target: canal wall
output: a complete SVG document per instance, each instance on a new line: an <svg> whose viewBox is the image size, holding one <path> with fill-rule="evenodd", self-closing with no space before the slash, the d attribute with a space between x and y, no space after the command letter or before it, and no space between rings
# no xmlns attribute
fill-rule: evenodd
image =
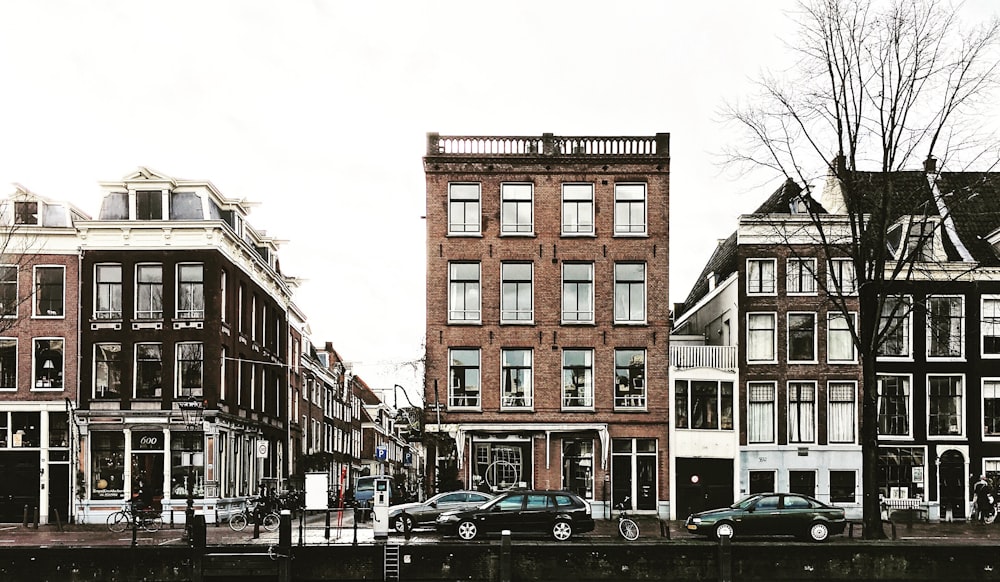
<svg viewBox="0 0 1000 582"><path fill-rule="evenodd" d="M756 542L738 543L726 548L710 541L659 542L559 543L517 540L507 548L499 541L484 543L446 542L403 544L398 547L398 570L390 569L390 579L417 582L516 582L537 581L596 582L629 580L690 582L727 580L742 581L946 581L950 582L1000 580L1000 548L993 546L946 545L930 543L866 542L826 544ZM292 547L287 558L274 548L260 546L207 548L206 553L182 547L139 548L0 548L0 580L68 582L87 581L116 582L214 582L270 580L304 582L339 582L386 580L386 546L379 544Z"/></svg>

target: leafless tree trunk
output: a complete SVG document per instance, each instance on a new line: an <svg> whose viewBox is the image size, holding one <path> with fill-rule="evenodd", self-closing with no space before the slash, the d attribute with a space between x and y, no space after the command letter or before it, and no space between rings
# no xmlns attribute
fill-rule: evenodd
<svg viewBox="0 0 1000 582"><path fill-rule="evenodd" d="M854 262L858 285L859 323L850 327L862 367L862 404L861 431L864 534L867 539L883 537L877 482L878 434L876 356L890 329L881 316L893 282L909 280L924 261L917 252L890 254L889 232L900 216L911 216L909 227L919 224L927 209L901 207L901 184L895 181L894 172L920 169L925 159L936 158L939 167L959 171L974 167L987 170L997 159L996 141L976 124L977 107L990 105L998 74L997 52L1000 28L996 20L971 29L961 26L959 11L936 0L803 0L796 15L801 38L789 45L797 58L791 70L759 80L760 93L744 105L727 105L725 115L746 138L725 152L730 168L767 168L799 183L814 200L812 184L825 173L837 176L844 207L825 209L847 220L850 237L837 237L830 230L830 216L809 211L817 241L827 258L848 257ZM831 294L830 301L846 315L849 309L843 298ZM878 175L878 183L863 183L864 178Z"/></svg>

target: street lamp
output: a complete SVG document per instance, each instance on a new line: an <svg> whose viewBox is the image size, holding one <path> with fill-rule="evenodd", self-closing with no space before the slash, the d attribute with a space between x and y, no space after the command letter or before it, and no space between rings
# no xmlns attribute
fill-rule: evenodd
<svg viewBox="0 0 1000 582"><path fill-rule="evenodd" d="M189 543L193 541L192 531L194 512L193 506L194 500L194 474L194 453L187 452L187 461L186 490L185 531ZM196 430L202 428L202 421L204 413L204 404L192 396L187 400L178 402L184 424L191 430ZM182 453L182 464L186 453Z"/></svg>

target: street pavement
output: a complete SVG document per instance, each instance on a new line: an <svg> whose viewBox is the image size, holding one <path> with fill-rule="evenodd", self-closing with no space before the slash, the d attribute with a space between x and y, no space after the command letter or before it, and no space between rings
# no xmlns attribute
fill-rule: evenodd
<svg viewBox="0 0 1000 582"><path fill-rule="evenodd" d="M130 546L133 542L131 529L118 533L110 532L105 525L64 524L61 528L54 524L35 527L18 524L0 524L0 548L27 547L37 548L58 547ZM1000 545L1000 523L984 525L962 521L949 523L916 522L911 525L900 523L895 524L895 539L889 523L885 525L887 540L875 542L863 542L860 527L855 526L853 539L847 534L830 537L829 544L858 543L924 543L966 545ZM370 521L358 524L356 529L349 511L339 522L335 513L331 518L331 525L327 531L324 515L312 515L302 525L297 518L292 520L292 545L368 544L376 542ZM618 536L616 520L597 520L595 531L573 537L576 542L606 543L612 539L622 543L714 543L703 537L686 533L683 521L663 521L651 516L633 516L641 528L640 538L635 542L626 542ZM207 524L206 538L208 546L272 546L278 544L278 532L268 532L261 527L256 537L252 524L239 533L224 525ZM187 546L183 526L177 525L154 532L136 531L134 544L138 547L169 546ZM390 530L387 541L398 543L436 543L442 538L432 530L414 530L408 539L400 533ZM788 543L786 538L752 538L752 543L769 542ZM748 538L737 537L733 543L747 542Z"/></svg>

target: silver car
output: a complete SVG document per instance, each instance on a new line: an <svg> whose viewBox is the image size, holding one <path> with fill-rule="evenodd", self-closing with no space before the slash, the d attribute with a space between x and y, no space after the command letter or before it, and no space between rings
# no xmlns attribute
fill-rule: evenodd
<svg viewBox="0 0 1000 582"><path fill-rule="evenodd" d="M399 532L405 532L421 526L433 526L437 517L442 513L448 511L470 509L477 507L494 498L492 494L478 491L464 490L446 492L437 494L422 502L400 504L391 506L388 513L389 524Z"/></svg>

